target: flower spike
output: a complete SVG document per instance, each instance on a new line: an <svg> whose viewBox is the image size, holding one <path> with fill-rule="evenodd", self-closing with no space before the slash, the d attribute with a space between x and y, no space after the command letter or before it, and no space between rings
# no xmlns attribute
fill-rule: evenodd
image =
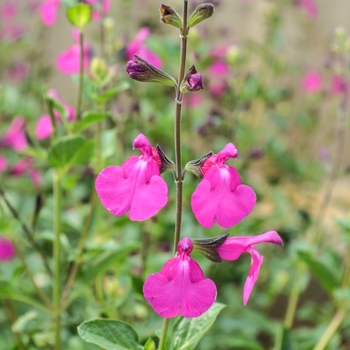
<svg viewBox="0 0 350 350"><path fill-rule="evenodd" d="M143 287L143 292L146 299L157 313L164 318L171 318L175 317L179 314L187 318L191 318L198 317L207 311L216 300L216 287L213 281L205 277L200 267L196 261L189 256L193 248L193 244L189 238L185 237L178 243L178 255L167 262L159 273L151 274L147 279Z"/></svg>
<svg viewBox="0 0 350 350"><path fill-rule="evenodd" d="M134 141L133 146L142 152L142 156L134 156L130 158L120 166L110 166L102 170L97 177L95 185L98 195L103 205L114 215L121 216L129 212L129 218L134 221L143 221L148 219L154 215L166 205L168 198L168 191L166 183L160 176L160 170L162 166L162 162L157 150L153 148L145 136L141 133Z"/></svg>

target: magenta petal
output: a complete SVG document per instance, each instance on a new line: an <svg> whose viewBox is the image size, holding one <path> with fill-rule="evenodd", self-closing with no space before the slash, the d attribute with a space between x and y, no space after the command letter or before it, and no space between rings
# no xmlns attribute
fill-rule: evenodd
<svg viewBox="0 0 350 350"><path fill-rule="evenodd" d="M50 116L48 115L44 115L40 117L36 125L35 133L38 140L42 140L47 138L50 137L53 131L53 128Z"/></svg>
<svg viewBox="0 0 350 350"><path fill-rule="evenodd" d="M247 252L251 254L251 264L248 276L247 277L244 287L243 294L243 300L244 306L246 306L254 286L258 278L259 273L264 257L259 254L258 250L254 247L248 247Z"/></svg>
<svg viewBox="0 0 350 350"><path fill-rule="evenodd" d="M164 318L170 318L175 317L179 314L188 318L198 317L207 311L215 301L216 297L216 287L213 281L204 277L203 273L197 262L189 257L183 259L177 257L169 260L163 268L160 273L156 273L149 276L143 287L143 292L146 299L157 313Z"/></svg>
<svg viewBox="0 0 350 350"><path fill-rule="evenodd" d="M252 210L256 201L256 195L252 188L241 184L237 171L232 167L225 166L223 169L217 166L213 166L207 173L193 194L191 200L192 209L196 218L202 226L209 228L213 226L215 221L221 226L225 228L231 227L243 220Z"/></svg>
<svg viewBox="0 0 350 350"><path fill-rule="evenodd" d="M44 24L44 25L49 26L53 25L56 22L57 14L58 7L60 3L60 0L48 0L44 2L43 2L41 6L41 17Z"/></svg>
<svg viewBox="0 0 350 350"><path fill-rule="evenodd" d="M3 261L7 261L13 259L15 256L15 249L11 241L6 238L2 237L0 237L0 262Z"/></svg>
<svg viewBox="0 0 350 350"><path fill-rule="evenodd" d="M117 216L122 216L130 210L129 214L129 218L134 221L140 221L147 220L158 212L167 202L167 186L165 182L159 175L159 167L153 159L146 161L140 160L139 157L132 157L120 167L116 166L111 166L101 171L96 180L96 190L103 205L113 214Z"/></svg>

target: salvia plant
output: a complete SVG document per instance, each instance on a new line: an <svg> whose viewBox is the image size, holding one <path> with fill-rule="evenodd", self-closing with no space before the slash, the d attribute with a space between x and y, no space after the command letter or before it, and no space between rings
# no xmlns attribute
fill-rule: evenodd
<svg viewBox="0 0 350 350"><path fill-rule="evenodd" d="M297 88L293 77L303 69L286 57L283 36L285 14L295 13L300 19L297 26L306 30L319 14L315 0L267 2L263 8L264 32L262 42L248 40L246 44L217 45L212 24L220 1L202 3L196 0L184 0L173 6L159 4L160 25L168 34L162 37L148 27L135 30L130 25L134 15L143 16L149 6L147 0L124 1L96 0L51 0L20 2L6 0L0 7L0 76L5 82L0 89L0 350L70 349L77 350L183 350L202 349L346 350L349 343L350 271L349 242L350 224L348 196L342 197L337 189L346 194L349 167L344 166L350 106L350 37L342 27L333 30L324 64L304 71ZM59 73L72 78L76 87L69 101L50 86L50 68L39 45L31 45L47 36L45 28L55 25L63 12L72 29L68 47L56 56L55 67ZM321 146L314 140L325 122L321 120L325 110L335 130ZM18 13L20 8L28 15L28 34ZM117 27L128 27L129 38ZM151 12L150 28L158 18ZM318 158L311 157L317 143ZM115 19L109 14L115 5ZM219 34L225 37L227 28L223 28ZM337 206L330 206L337 195ZM335 147L330 152L328 142Z"/></svg>

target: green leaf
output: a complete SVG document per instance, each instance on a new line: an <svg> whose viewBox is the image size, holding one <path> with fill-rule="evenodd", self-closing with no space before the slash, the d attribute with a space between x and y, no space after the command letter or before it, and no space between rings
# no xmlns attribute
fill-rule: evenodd
<svg viewBox="0 0 350 350"><path fill-rule="evenodd" d="M97 103L104 103L119 93L126 90L130 88L130 83L126 81L121 81L116 87L108 90L104 92L96 98Z"/></svg>
<svg viewBox="0 0 350 350"><path fill-rule="evenodd" d="M324 263L313 258L310 254L311 253L299 251L298 254L302 260L306 263L312 272L319 282L327 291L332 292L339 285L339 281L337 279L328 267Z"/></svg>
<svg viewBox="0 0 350 350"><path fill-rule="evenodd" d="M197 318L181 318L177 320L173 327L173 350L193 350L205 334L213 324L221 310L227 306L219 303L215 303L206 313L201 316Z"/></svg>
<svg viewBox="0 0 350 350"><path fill-rule="evenodd" d="M139 350L144 348L137 342L138 336L134 329L129 325L123 322L117 320L101 319L94 319L96 320L87 321L78 326L78 333L82 339L88 342L99 346L107 350Z"/></svg>
<svg viewBox="0 0 350 350"><path fill-rule="evenodd" d="M82 114L82 118L81 122L78 125L78 130L80 131L84 129L93 124L101 121L111 115L107 112L99 111L87 111Z"/></svg>
<svg viewBox="0 0 350 350"><path fill-rule="evenodd" d="M0 281L0 299L9 299L19 301L32 306L45 312L50 313L50 310L45 307L42 303L39 303L35 300L25 296L17 290L10 284L9 283L4 281Z"/></svg>
<svg viewBox="0 0 350 350"><path fill-rule="evenodd" d="M91 22L92 16L92 11L91 7L87 4L81 3L78 4L73 6L67 9L66 14L68 19L72 25L80 29L81 31L85 26L85 25Z"/></svg>
<svg viewBox="0 0 350 350"><path fill-rule="evenodd" d="M86 165L92 156L94 149L94 141L89 141L80 136L76 135L71 136L65 136L58 139L53 143L51 148L48 154L48 162L50 166L57 168L61 168L65 167L68 168L75 165Z"/></svg>
<svg viewBox="0 0 350 350"><path fill-rule="evenodd" d="M136 242L125 244L122 246L113 246L104 248L102 252L98 251L96 256L91 259L84 264L84 271L86 271L86 280L89 281L95 278L113 266L117 266L117 263L123 261L130 253L139 249L140 248L140 244Z"/></svg>

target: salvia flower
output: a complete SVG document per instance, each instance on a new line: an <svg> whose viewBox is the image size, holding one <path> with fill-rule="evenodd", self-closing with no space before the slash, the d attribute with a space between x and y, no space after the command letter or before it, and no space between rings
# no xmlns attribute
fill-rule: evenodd
<svg viewBox="0 0 350 350"><path fill-rule="evenodd" d="M202 165L201 169L204 176L201 182L193 194L191 200L192 210L196 218L202 226L209 228L213 226L215 222L222 227L227 228L234 226L246 217L252 210L256 201L256 195L252 188L242 184L239 174L234 167L226 165L225 162L231 158L236 158L238 154L237 150L233 144L229 142L221 152L213 155Z"/></svg>
<svg viewBox="0 0 350 350"><path fill-rule="evenodd" d="M132 79L142 82L150 82L161 83L161 84L173 87L176 85L176 80L171 76L165 72L157 68L139 56L134 54L134 60L128 62L126 67L126 71Z"/></svg>
<svg viewBox="0 0 350 350"><path fill-rule="evenodd" d="M14 118L6 132L4 136L0 141L0 146L7 147L9 147L16 151L22 150L28 146L27 140L24 127L25 125L25 119L22 117L18 116Z"/></svg>
<svg viewBox="0 0 350 350"><path fill-rule="evenodd" d="M197 71L195 66L193 64L187 72L181 85L180 89L182 93L188 92L192 92L197 91L203 89L202 75Z"/></svg>
<svg viewBox="0 0 350 350"><path fill-rule="evenodd" d="M153 148L146 137L142 133L133 141L133 147L138 149L142 152L142 156L134 156L130 158L121 166L110 166L101 171L97 177L95 185L98 195L103 205L114 215L121 216L129 212L129 218L134 221L141 221L149 219L166 205L168 198L168 191L166 183L160 176L160 170L162 166L162 162L157 150Z"/></svg>
<svg viewBox="0 0 350 350"><path fill-rule="evenodd" d="M8 261L13 259L15 256L15 249L11 241L6 238L2 236L0 236L0 262Z"/></svg>
<svg viewBox="0 0 350 350"><path fill-rule="evenodd" d="M242 236L230 237L225 240L223 244L216 248L215 248L221 259L229 261L237 260L242 254L247 253L251 255L251 266L244 286L243 295L243 302L246 306L254 286L258 278L259 272L264 258L259 253L255 246L256 244L263 243L270 243L284 245L282 240L276 231L270 231L263 234L255 236Z"/></svg>
<svg viewBox="0 0 350 350"><path fill-rule="evenodd" d="M189 256L193 248L193 244L189 238L185 237L178 243L178 253L176 257L170 259L163 267L159 273L150 274L143 286L143 292L146 299L157 313L164 318L172 318L181 315L187 318L191 318L198 317L207 311L216 300L216 287L213 281L205 277L200 267L196 261Z"/></svg>

